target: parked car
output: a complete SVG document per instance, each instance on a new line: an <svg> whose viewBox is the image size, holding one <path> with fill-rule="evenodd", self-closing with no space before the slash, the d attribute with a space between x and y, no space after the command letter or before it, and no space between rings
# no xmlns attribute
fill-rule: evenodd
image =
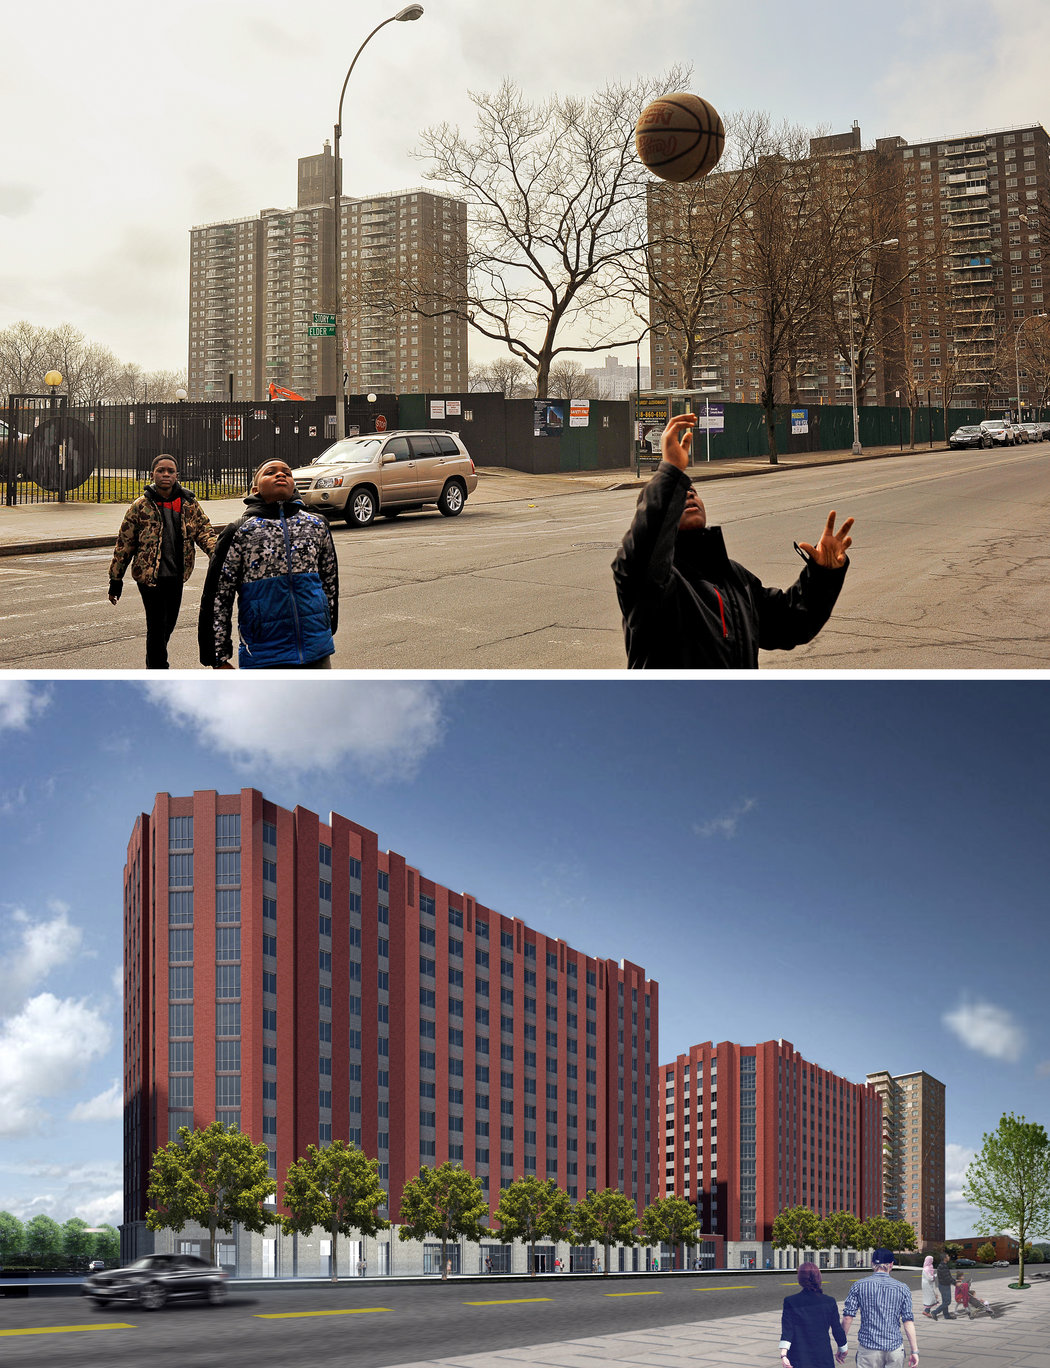
<svg viewBox="0 0 1050 1368"><path fill-rule="evenodd" d="M26 434L12 427L7 421L0 419L0 470L7 479L10 473L17 479L23 479L24 459L28 438ZM8 458L11 458L12 464L8 465Z"/></svg>
<svg viewBox="0 0 1050 1368"><path fill-rule="evenodd" d="M1015 421L1011 420L1009 425L1014 436L1015 444L1026 443L1028 440L1028 434L1022 425Z"/></svg>
<svg viewBox="0 0 1050 1368"><path fill-rule="evenodd" d="M980 426L983 435L981 445L985 447L1013 445L1016 440L1011 425L1006 419L984 420Z"/></svg>
<svg viewBox="0 0 1050 1368"><path fill-rule="evenodd" d="M984 436L980 425L964 425L952 432L949 438L949 446L954 449L991 445L983 440Z"/></svg>
<svg viewBox="0 0 1050 1368"><path fill-rule="evenodd" d="M1045 424L1033 422L1027 422L1020 425L1026 434L1029 441L1041 441L1046 439L1047 435L1047 428Z"/></svg>
<svg viewBox="0 0 1050 1368"><path fill-rule="evenodd" d="M1003 1260L999 1260L994 1262L991 1266L997 1268L1006 1268L1010 1267L1009 1261Z"/></svg>
<svg viewBox="0 0 1050 1368"><path fill-rule="evenodd" d="M346 438L323 451L310 465L293 471L297 493L307 507L319 513L342 516L351 526L366 527L380 514L389 518L433 504L446 516L458 516L478 482L473 461L458 434L447 431L397 431Z"/></svg>
<svg viewBox="0 0 1050 1368"><path fill-rule="evenodd" d="M201 1298L212 1304L219 1304L225 1301L227 1293L227 1272L197 1256L184 1254L155 1254L142 1257L125 1268L91 1274L83 1283L81 1291L100 1308L112 1301L133 1302L148 1310L159 1310L170 1300Z"/></svg>
<svg viewBox="0 0 1050 1368"><path fill-rule="evenodd" d="M978 1266L975 1260L966 1258L960 1258L955 1261L956 1267L970 1268Z"/></svg>
<svg viewBox="0 0 1050 1368"><path fill-rule="evenodd" d="M100 1259L96 1259L89 1262L87 1271L90 1274L104 1271L105 1267L105 1262Z"/></svg>

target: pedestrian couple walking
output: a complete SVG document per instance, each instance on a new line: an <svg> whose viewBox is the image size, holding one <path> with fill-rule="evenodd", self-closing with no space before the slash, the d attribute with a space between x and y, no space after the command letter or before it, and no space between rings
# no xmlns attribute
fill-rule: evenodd
<svg viewBox="0 0 1050 1368"><path fill-rule="evenodd" d="M168 644L178 619L184 585L193 571L196 545L211 557L197 622L200 663L216 669L233 669L232 618L237 603L240 668L318 669L330 667L338 615L338 565L327 520L308 511L296 495L291 468L281 460L266 461L255 470L243 515L217 536L192 492L180 485L175 458L162 454L153 463L151 484L125 513L109 570L109 600L117 605L129 563L145 609L147 628L146 669L169 669Z"/></svg>
<svg viewBox="0 0 1050 1368"><path fill-rule="evenodd" d="M849 1328L859 1314L857 1368L896 1368L904 1363L903 1336L909 1341L909 1368L917 1368L919 1360L910 1291L903 1283L890 1277L895 1254L882 1247L873 1252L873 1274L852 1284L845 1301L841 1321L835 1299L821 1291L821 1272L814 1263L803 1263L798 1270L799 1293L784 1299L780 1348L782 1368L832 1368L832 1358L839 1364L845 1363ZM833 1355L828 1335L837 1345Z"/></svg>

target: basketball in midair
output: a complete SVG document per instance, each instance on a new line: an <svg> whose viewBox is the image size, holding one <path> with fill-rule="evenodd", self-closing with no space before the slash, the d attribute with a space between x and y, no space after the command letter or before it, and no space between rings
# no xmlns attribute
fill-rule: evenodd
<svg viewBox="0 0 1050 1368"><path fill-rule="evenodd" d="M661 97L647 105L636 122L635 140L638 156L645 166L661 179L677 182L689 182L703 177L716 165L723 151L725 138L724 126L718 113L710 103L701 97L687 92L675 92Z"/></svg>

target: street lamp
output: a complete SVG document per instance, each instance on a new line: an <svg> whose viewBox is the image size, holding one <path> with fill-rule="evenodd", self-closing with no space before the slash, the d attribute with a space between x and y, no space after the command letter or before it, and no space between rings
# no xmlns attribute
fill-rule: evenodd
<svg viewBox="0 0 1050 1368"><path fill-rule="evenodd" d="M850 330L850 357L853 435L852 454L856 456L863 453L859 437L859 419L854 340L853 313L853 270L864 255L871 251L898 246L899 239L893 238L869 245L856 255L851 264L850 273L847 280L848 292L848 314Z"/></svg>
<svg viewBox="0 0 1050 1368"><path fill-rule="evenodd" d="M341 314L341 181L340 142L343 101L349 80L358 59L372 37L388 23L414 21L421 17L424 11L420 4L410 4L376 26L363 42L356 53L344 80L340 96L333 140L334 164L334 227L332 257L334 266L333 276L335 295L334 316L335 322L336 384L336 437L338 441L346 436L345 403L345 379Z"/></svg>
<svg viewBox="0 0 1050 1368"><path fill-rule="evenodd" d="M1015 375L1017 410L1017 421L1020 422L1021 414L1021 402L1019 364L1019 342L1021 331L1030 318L1047 318L1047 314L1043 312L1022 319L1015 332Z"/></svg>

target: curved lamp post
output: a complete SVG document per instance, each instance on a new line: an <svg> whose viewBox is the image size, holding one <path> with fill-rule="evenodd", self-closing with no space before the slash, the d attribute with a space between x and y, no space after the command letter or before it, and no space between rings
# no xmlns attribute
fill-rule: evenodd
<svg viewBox="0 0 1050 1368"><path fill-rule="evenodd" d="M853 280L852 271L867 252L898 246L898 239L894 238L868 245L856 256L851 264L851 272L848 278L848 307L850 331L850 356L853 434L852 455L863 454L859 436L859 419L853 319Z"/></svg>
<svg viewBox="0 0 1050 1368"><path fill-rule="evenodd" d="M391 22L404 22L417 20L424 13L422 5L410 4L376 26L362 43L354 57L344 80L340 96L333 138L334 166L334 225L332 258L334 266L333 279L335 298L334 310L335 328L334 336L336 360L336 437L338 441L346 436L344 363L341 300L341 187L340 143L343 102L349 80L358 59L368 43L382 27Z"/></svg>
<svg viewBox="0 0 1050 1368"><path fill-rule="evenodd" d="M1020 387L1019 356L1019 341L1021 333L1025 325L1032 318L1044 318L1048 316L1045 312L1032 315L1022 319L1015 332L1015 373L1017 416L1016 420L1019 424L1021 420L1022 405Z"/></svg>

